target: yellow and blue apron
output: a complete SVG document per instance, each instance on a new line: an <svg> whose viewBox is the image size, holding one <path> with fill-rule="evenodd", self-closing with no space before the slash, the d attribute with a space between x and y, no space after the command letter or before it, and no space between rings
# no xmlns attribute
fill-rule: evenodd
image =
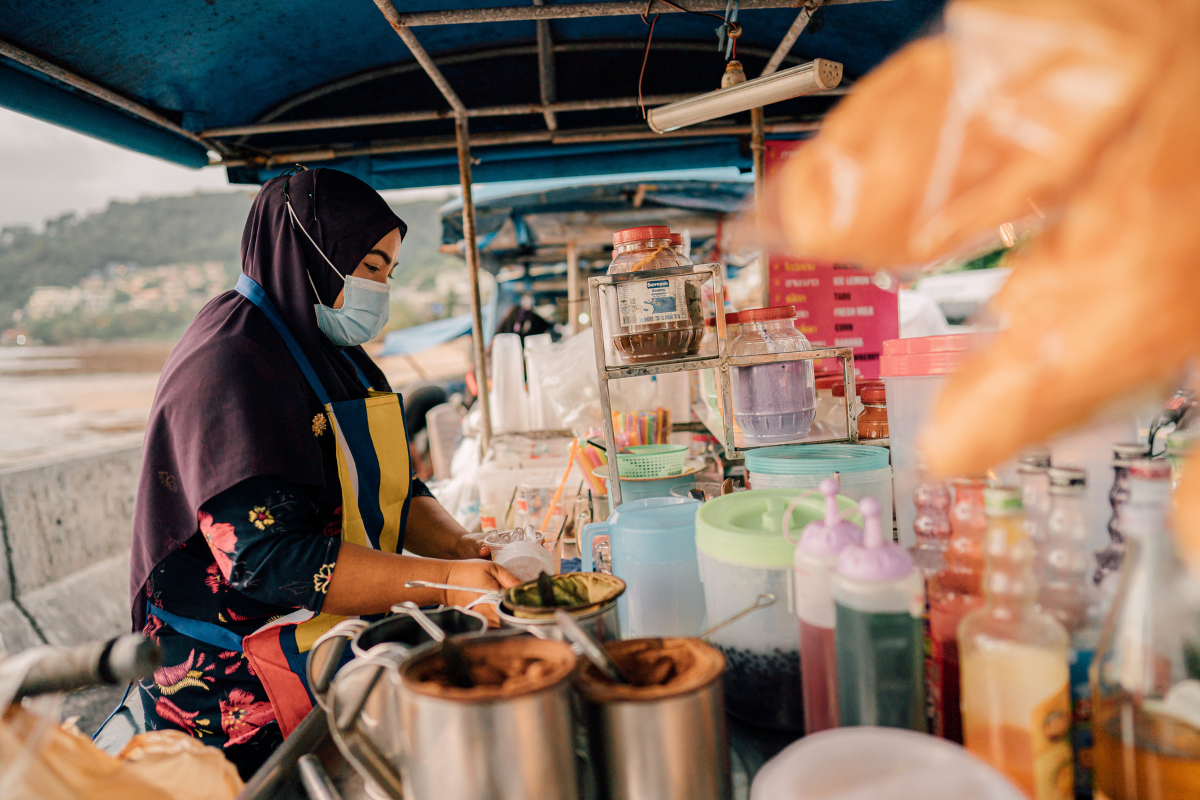
<svg viewBox="0 0 1200 800"><path fill-rule="evenodd" d="M279 333L324 408L335 437L337 462L342 498L342 540L387 552L401 552L410 497L411 472L402 399L397 393L375 391L356 364L359 379L368 390L368 398L333 402L329 397L311 365L264 290L243 273L235 289L261 309ZM314 699L307 683L305 665L307 654L317 638L345 617L301 609L272 621L243 638L213 623L185 618L151 606L149 611L181 634L214 646L244 652L264 686L285 738L313 707Z"/></svg>

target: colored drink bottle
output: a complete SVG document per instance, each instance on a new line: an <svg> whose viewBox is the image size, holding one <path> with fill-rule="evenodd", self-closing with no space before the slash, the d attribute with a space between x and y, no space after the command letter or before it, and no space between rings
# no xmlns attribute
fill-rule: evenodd
<svg viewBox="0 0 1200 800"><path fill-rule="evenodd" d="M1086 800L1092 796L1092 755L1091 703L1088 673L1103 621L1102 599L1091 578L1093 560L1090 548L1086 504L1087 497L1086 470L1075 467L1056 467L1049 470L1051 504L1046 526L1046 536L1039 581L1038 606L1057 620L1070 636L1069 667L1072 714L1071 743L1074 757L1075 793L1076 800Z"/></svg>
<svg viewBox="0 0 1200 800"><path fill-rule="evenodd" d="M945 566L929 580L930 698L932 733L952 741L962 743L957 632L958 624L966 613L982 606L983 542L987 526L984 510L983 493L988 484L985 478L960 478L951 482L954 493L954 502L950 513L951 534L945 553Z"/></svg>
<svg viewBox="0 0 1200 800"><path fill-rule="evenodd" d="M835 645L835 609L832 590L832 576L837 564L838 554L850 544L862 545L863 532L860 527L840 516L836 498L838 483L832 479L824 479L818 487L825 496L825 518L805 525L794 554L794 585L796 613L799 619L801 673L806 734L837 727L839 723L837 656Z"/></svg>
<svg viewBox="0 0 1200 800"><path fill-rule="evenodd" d="M1169 525L1171 480L1169 463L1161 460L1133 460L1128 464L1127 499L1120 519L1127 549L1112 609L1106 619L1092 664L1091 676L1095 766L1095 795L1098 800L1169 800L1200 797L1200 602L1195 579L1187 575L1175 549Z"/></svg>
<svg viewBox="0 0 1200 800"><path fill-rule="evenodd" d="M985 545L987 568L984 580L985 605L964 617L958 628L964 742L967 749L1002 772L1033 800L1069 800L1073 796L1074 776L1069 738L1071 715L1069 695L1068 638L1065 628L1052 617L1036 609L1037 587L1032 568L1034 556L1018 488L998 487L986 490L988 529Z"/></svg>
<svg viewBox="0 0 1200 800"><path fill-rule="evenodd" d="M880 503L869 496L859 503L864 520L863 545L847 545L839 555L833 583L836 622L835 639L837 660L840 725L873 725L925 731L927 726L925 709L922 640L922 620L925 606L923 580L907 551L894 542L884 540L879 519Z"/></svg>

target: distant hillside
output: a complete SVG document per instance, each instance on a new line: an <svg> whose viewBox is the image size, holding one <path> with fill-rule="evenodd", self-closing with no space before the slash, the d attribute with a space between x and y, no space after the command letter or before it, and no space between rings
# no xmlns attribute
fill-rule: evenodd
<svg viewBox="0 0 1200 800"><path fill-rule="evenodd" d="M145 199L133 202L113 202L105 210L78 219L71 213L47 222L45 233L37 233L26 227L8 227L0 230L0 330L10 323L13 311L23 307L37 285L73 286L89 274L111 262L133 262L143 267L217 260L226 264L228 275L238 274L240 240L253 195L243 190L218 193L197 193L189 196ZM462 266L462 262L437 252L441 231L435 214L440 202L424 201L392 206L409 226L394 284L402 286L428 284L440 269Z"/></svg>

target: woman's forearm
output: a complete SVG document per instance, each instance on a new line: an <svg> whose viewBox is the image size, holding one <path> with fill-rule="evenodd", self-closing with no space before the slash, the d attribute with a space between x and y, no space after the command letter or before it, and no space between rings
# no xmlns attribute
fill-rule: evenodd
<svg viewBox="0 0 1200 800"><path fill-rule="evenodd" d="M404 548L410 552L429 558L454 559L486 557L487 551L433 497L421 496L412 498L408 512Z"/></svg>
<svg viewBox="0 0 1200 800"><path fill-rule="evenodd" d="M344 541L340 547L336 563L322 608L327 613L347 616L384 613L397 603L411 600L421 606L446 603L445 591L436 589L408 589L403 585L408 581L420 580L446 584L449 571L447 562L435 559L415 557L383 552Z"/></svg>

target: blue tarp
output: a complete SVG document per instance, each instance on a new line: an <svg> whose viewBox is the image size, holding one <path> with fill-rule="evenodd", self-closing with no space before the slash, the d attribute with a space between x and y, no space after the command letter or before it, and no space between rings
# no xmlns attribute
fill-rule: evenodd
<svg viewBox="0 0 1200 800"><path fill-rule="evenodd" d="M467 313L391 332L385 335L383 348L378 356L400 356L416 354L445 343L471 332L472 324L472 315ZM484 346L489 345L495 331L499 290L493 290L491 298L482 310L484 338Z"/></svg>
<svg viewBox="0 0 1200 800"><path fill-rule="evenodd" d="M0 39L144 105L193 132L246 123L446 109L448 105L373 3L318 0L28 0L6 3L0 17ZM231 158L252 159L266 154L392 148L393 152L353 153L308 161L353 171L380 189L458 183L451 120L219 138ZM473 146L477 182L720 166L750 167L746 136L722 136L633 141L617 136L590 141ZM535 23L529 21L423 26L412 29L468 107L537 103L539 98ZM203 164L202 147L0 57L0 104L132 149L192 167ZM647 27L637 15L550 21L559 101L635 96ZM944 0L891 0L828 5L792 49L792 63L822 57L843 62L848 80L858 78L909 39L935 24ZM657 22L643 89L647 94L698 93L715 89L723 69L711 17L669 13ZM755 75L796 16L795 7L772 10L742 10L738 56ZM645 122L636 108L557 114L560 134L621 127L645 132ZM541 115L472 118L472 135L548 132ZM819 116L837 102L837 97L813 96L771 106L767 113L787 120ZM514 0L395 0L400 12L525 4ZM229 169L231 181L258 183L279 170L248 166ZM417 139L434 143L414 152L411 143Z"/></svg>

